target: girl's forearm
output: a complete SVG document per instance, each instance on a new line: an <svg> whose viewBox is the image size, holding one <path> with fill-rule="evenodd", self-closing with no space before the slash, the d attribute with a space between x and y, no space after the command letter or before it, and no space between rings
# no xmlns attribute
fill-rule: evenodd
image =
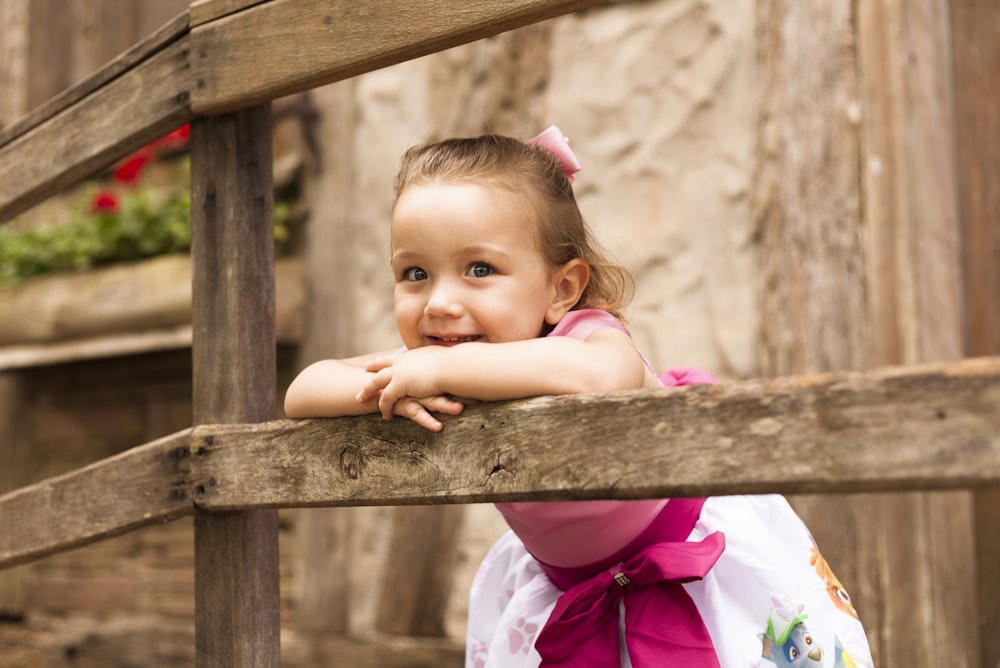
<svg viewBox="0 0 1000 668"><path fill-rule="evenodd" d="M356 398L357 392L372 375L364 369L341 360L324 360L315 363L303 370L293 381L287 389L284 404L285 415L292 418L309 417L338 417L352 415L364 415L378 412L377 401L360 402Z"/></svg>
<svg viewBox="0 0 1000 668"><path fill-rule="evenodd" d="M626 335L620 334L623 340L616 339L617 332L598 341L582 341L566 337L553 337L498 344L482 343L469 343L446 349L441 368L441 386L444 393L483 401L511 399L554 394L575 394L642 388L645 373L642 362Z"/></svg>

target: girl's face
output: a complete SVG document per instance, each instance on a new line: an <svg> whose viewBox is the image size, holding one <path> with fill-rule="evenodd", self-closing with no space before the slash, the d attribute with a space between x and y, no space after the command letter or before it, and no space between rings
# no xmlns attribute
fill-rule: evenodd
<svg viewBox="0 0 1000 668"><path fill-rule="evenodd" d="M554 325L567 310L556 305L558 270L549 266L539 250L535 226L525 197L501 188L469 183L430 183L406 188L398 199L392 218L391 238L392 252L391 264L395 277L394 301L396 325L408 349L434 344L448 346L470 341L503 342L539 337L546 321Z"/></svg>

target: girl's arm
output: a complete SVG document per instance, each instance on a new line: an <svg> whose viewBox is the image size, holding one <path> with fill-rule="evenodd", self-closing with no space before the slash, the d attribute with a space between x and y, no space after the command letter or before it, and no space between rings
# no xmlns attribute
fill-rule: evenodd
<svg viewBox="0 0 1000 668"><path fill-rule="evenodd" d="M374 372L358 396L358 400L366 403L377 399L382 416L391 417L396 402L406 397L444 394L484 401L511 399L550 394L567 394L601 392L659 386L646 367L627 334L611 327L595 330L585 341L569 337L547 337L507 343L466 343L452 347L428 346L412 350L397 358L374 358L366 367Z"/></svg>
<svg viewBox="0 0 1000 668"><path fill-rule="evenodd" d="M286 392L284 407L286 415L291 418L312 417L337 417L379 413L378 396L365 401L358 401L358 391L375 375L364 368L372 359L391 359L394 355L393 351L340 360L330 359L317 362L307 367L293 380ZM463 404L449 397L437 395L422 397L408 397L396 402L394 408L396 413L411 420L432 431L439 431L443 426L430 412L439 412L455 415L463 412Z"/></svg>
<svg viewBox="0 0 1000 668"><path fill-rule="evenodd" d="M342 360L328 359L311 364L299 373L287 389L284 402L285 415L292 418L311 417L334 417L369 414L378 412L377 401L359 402L356 398L358 390L368 382L373 374L364 368L370 360L393 355L388 352L366 355Z"/></svg>

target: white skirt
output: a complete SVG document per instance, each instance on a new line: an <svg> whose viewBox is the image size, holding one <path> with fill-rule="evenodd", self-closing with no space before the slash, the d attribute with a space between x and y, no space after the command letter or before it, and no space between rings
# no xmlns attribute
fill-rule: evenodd
<svg viewBox="0 0 1000 668"><path fill-rule="evenodd" d="M696 606L714 644L722 668L805 666L854 668L873 665L865 631L840 584L820 554L807 528L781 495L708 497L688 541L698 541L719 530L726 538L725 551L704 579L683 585ZM478 571L471 588L466 651L466 668L536 668L542 661L533 644L561 594L513 532L506 533L489 551ZM632 666L622 641L622 668Z"/></svg>

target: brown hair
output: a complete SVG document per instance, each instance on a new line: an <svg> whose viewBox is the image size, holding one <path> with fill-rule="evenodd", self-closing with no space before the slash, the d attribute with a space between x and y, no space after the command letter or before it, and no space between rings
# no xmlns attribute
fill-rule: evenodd
<svg viewBox="0 0 1000 668"><path fill-rule="evenodd" d="M535 213L541 252L552 267L558 267L575 258L582 258L591 268L590 280L574 309L592 308L605 310L624 322L622 311L631 299L635 283L629 271L611 260L593 237L577 205L571 184L554 156L545 149L500 135L486 135L476 138L461 138L414 146L405 153L395 183L394 204L407 187L436 181L453 182L487 182L527 196Z"/></svg>

